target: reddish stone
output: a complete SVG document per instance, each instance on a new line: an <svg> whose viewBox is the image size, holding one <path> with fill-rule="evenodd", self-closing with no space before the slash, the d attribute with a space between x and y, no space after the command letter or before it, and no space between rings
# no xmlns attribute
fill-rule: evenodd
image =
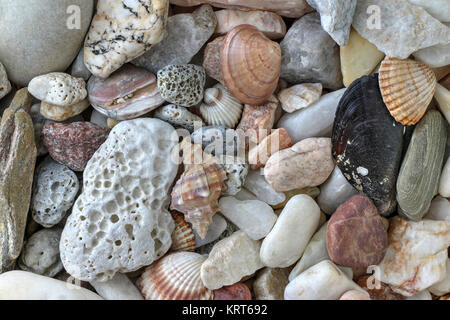
<svg viewBox="0 0 450 320"><path fill-rule="evenodd" d="M357 282L358 285L369 293L371 300L403 300L406 298L399 294L394 292L387 284L380 282L376 282L373 276L365 276L358 279ZM371 288L369 290L369 283Z"/></svg>
<svg viewBox="0 0 450 320"><path fill-rule="evenodd" d="M217 290L214 290L214 300L252 300L252 298L251 293L249 289L245 284L241 283L237 283L230 286L225 286Z"/></svg>
<svg viewBox="0 0 450 320"><path fill-rule="evenodd" d="M89 122L76 122L67 124L65 123L47 122L42 129L43 143L47 148L51 157L56 161L66 166L75 171L83 171L90 158L106 139L108 135L108 130Z"/></svg>
<svg viewBox="0 0 450 320"><path fill-rule="evenodd" d="M206 45L204 53L203 63L203 67L207 75L212 78L222 83L222 77L220 59L220 53L226 36L222 36L217 38Z"/></svg>
<svg viewBox="0 0 450 320"><path fill-rule="evenodd" d="M381 217L372 201L367 197L363 195L355 195L348 200L338 208L329 221L326 234L327 249L331 259L335 263L339 265L353 268L366 267L373 265L378 265L383 259L387 249L388 243L388 236Z"/></svg>

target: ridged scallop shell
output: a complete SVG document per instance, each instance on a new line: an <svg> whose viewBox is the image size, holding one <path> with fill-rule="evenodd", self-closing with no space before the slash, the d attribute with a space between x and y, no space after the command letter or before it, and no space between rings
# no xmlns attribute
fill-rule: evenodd
<svg viewBox="0 0 450 320"><path fill-rule="evenodd" d="M213 156L203 152L201 145L191 144L190 138L185 138L180 146L183 153L183 161L185 165L185 170L173 188L171 196L172 198L170 209L182 212L185 216L186 221L191 223L193 228L203 240L205 237L209 226L212 222L212 216L219 210L218 199L225 186L224 182L227 178L226 173L222 167Z"/></svg>
<svg viewBox="0 0 450 320"><path fill-rule="evenodd" d="M221 67L223 83L233 96L240 100L243 103L254 105L262 104L273 94L277 86L281 70L281 50L279 44L269 39L260 32L256 27L244 24L236 27L228 33L224 41L221 53Z"/></svg>
<svg viewBox="0 0 450 320"><path fill-rule="evenodd" d="M234 97L230 93L222 84L217 84L213 87L205 90L204 98L204 102L200 107L200 112L207 125L217 126L218 125L222 125L229 128L235 128L241 117L243 109L243 105Z"/></svg>
<svg viewBox="0 0 450 320"><path fill-rule="evenodd" d="M207 259L198 253L188 252L175 252L165 256L147 268L138 281L138 286L142 294L146 300L212 300L214 296L213 291L206 288L203 283L200 276L200 271L202 263Z"/></svg>
<svg viewBox="0 0 450 320"><path fill-rule="evenodd" d="M383 99L391 114L396 120L404 125L413 125L420 121L426 112L435 92L437 80L433 71L425 65L409 59L403 60L387 57L382 62L379 72L379 84Z"/></svg>
<svg viewBox="0 0 450 320"><path fill-rule="evenodd" d="M196 247L195 238L194 234L191 227L185 220L182 214L175 211L170 212L175 223L175 228L172 234L172 245L170 250L175 251L194 251Z"/></svg>

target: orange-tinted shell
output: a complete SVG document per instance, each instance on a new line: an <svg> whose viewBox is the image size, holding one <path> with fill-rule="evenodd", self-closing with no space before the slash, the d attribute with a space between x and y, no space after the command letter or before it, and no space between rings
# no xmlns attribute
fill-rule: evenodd
<svg viewBox="0 0 450 320"><path fill-rule="evenodd" d="M182 214L176 211L171 211L172 218L174 219L175 224L175 228L172 234L172 245L170 249L172 251L194 251L196 247L195 238L194 234L191 227L185 220Z"/></svg>
<svg viewBox="0 0 450 320"><path fill-rule="evenodd" d="M221 66L223 82L232 95L238 99L243 103L254 105L264 103L273 93L277 86L281 70L281 50L279 44L269 39L260 32L256 27L249 25L239 25L230 31L225 38L221 54Z"/></svg>
<svg viewBox="0 0 450 320"><path fill-rule="evenodd" d="M425 65L409 59L403 60L387 57L382 62L379 72L379 84L383 99L391 114L397 121L404 125L413 125L419 122L425 114L434 94L437 82L436 77L433 71Z"/></svg>
<svg viewBox="0 0 450 320"><path fill-rule="evenodd" d="M208 289L204 286L200 276L200 270L202 263L207 259L198 253L181 251L169 254L165 256L147 268L138 281L138 286L143 296L147 300L212 300L214 296L213 291Z"/></svg>

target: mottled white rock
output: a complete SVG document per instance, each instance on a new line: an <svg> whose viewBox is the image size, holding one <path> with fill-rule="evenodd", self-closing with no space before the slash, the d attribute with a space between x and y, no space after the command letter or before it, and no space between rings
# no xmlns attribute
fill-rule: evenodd
<svg viewBox="0 0 450 320"><path fill-rule="evenodd" d="M67 272L76 278L87 281L105 281L112 278L116 272L131 272L150 264L167 252L171 245L171 234L174 228L174 223L167 209L169 202L168 191L177 173L178 166L171 158L171 151L178 141L178 136L172 126L158 119L140 118L121 122L114 127L105 141L88 162L83 174L83 192L76 201L72 212L65 225L60 244L61 258Z"/></svg>
<svg viewBox="0 0 450 320"><path fill-rule="evenodd" d="M297 110L305 108L316 102L320 97L322 93L322 85L319 83L314 83L310 84L306 83L302 83L282 90L278 94L278 98L284 111L291 113Z"/></svg>
<svg viewBox="0 0 450 320"><path fill-rule="evenodd" d="M91 281L90 284L94 287L98 294L106 300L144 300L141 294L137 288L126 275L117 272L113 278L105 282L95 281Z"/></svg>
<svg viewBox="0 0 450 320"><path fill-rule="evenodd" d="M262 242L260 253L261 260L266 266L274 268L282 268L287 267L295 263L302 255L309 241L319 225L320 213L320 208L310 196L301 194L295 196L290 199L279 216L272 230Z"/></svg>
<svg viewBox="0 0 450 320"><path fill-rule="evenodd" d="M228 237L223 239L215 244L208 257L203 263L201 267L201 280L208 289L215 290L227 285L231 285L238 282L244 277L252 274L264 266L259 257L259 252L261 245L260 241L252 240L246 235L244 231L240 230Z"/></svg>
<svg viewBox="0 0 450 320"><path fill-rule="evenodd" d="M450 293L450 258L448 258L446 264L446 273L444 279L427 289L433 294L439 296L446 295L444 294Z"/></svg>
<svg viewBox="0 0 450 320"><path fill-rule="evenodd" d="M322 27L336 42L340 46L346 45L349 38L350 29L354 14L357 0L349 0L345 1L339 0L307 0L308 4L320 13Z"/></svg>
<svg viewBox="0 0 450 320"><path fill-rule="evenodd" d="M283 202L287 198L283 192L279 192L273 189L272 187L266 180L259 170L250 170L245 181L244 186L247 190L251 192L260 200L265 202L270 205L275 205Z"/></svg>
<svg viewBox="0 0 450 320"><path fill-rule="evenodd" d="M430 208L428 212L424 217L425 219L446 221L450 222L450 201L447 199L440 196L436 196L431 202Z"/></svg>
<svg viewBox="0 0 450 320"><path fill-rule="evenodd" d="M257 200L240 201L233 197L222 197L219 201L220 212L228 219L247 234L252 240L259 240L268 235L277 220L277 217L271 207L263 201Z"/></svg>
<svg viewBox="0 0 450 320"><path fill-rule="evenodd" d="M443 22L450 22L450 7L448 1L449 0L407 0L411 3L422 7L430 14L437 19Z"/></svg>
<svg viewBox="0 0 450 320"><path fill-rule="evenodd" d="M425 290L418 293L413 296L409 297L406 297L405 301L406 300L432 300L432 297L429 291L427 290Z"/></svg>
<svg viewBox="0 0 450 320"><path fill-rule="evenodd" d="M144 53L153 44L160 42L163 38L168 16L169 4L169 0L146 0L138 1L116 0L99 0L97 6L96 14L93 19L84 44L84 57L85 65L93 75L103 78L107 78L111 73L118 69L124 64L136 58Z"/></svg>
<svg viewBox="0 0 450 320"><path fill-rule="evenodd" d="M445 117L448 123L450 124L450 91L448 90L443 86L438 83L436 86L435 97L436 100L439 108Z"/></svg>
<svg viewBox="0 0 450 320"><path fill-rule="evenodd" d="M283 115L277 124L277 128L284 128L288 131L289 135L293 141L295 143L310 137L330 137L337 107L340 100L346 89L345 88L324 95L315 103L307 108Z"/></svg>
<svg viewBox="0 0 450 320"><path fill-rule="evenodd" d="M440 177L440 182L438 191L441 196L446 197L450 197L450 157L448 157Z"/></svg>
<svg viewBox="0 0 450 320"><path fill-rule="evenodd" d="M227 227L227 223L225 219L219 214L214 214L212 218L212 223L209 225L207 233L204 239L203 239L199 236L195 230L193 230L195 238L196 248L197 248L210 243L216 240L220 237Z"/></svg>
<svg viewBox="0 0 450 320"><path fill-rule="evenodd" d="M90 121L91 122L104 128L109 129L107 122L107 116L106 116L94 109L91 114Z"/></svg>
<svg viewBox="0 0 450 320"><path fill-rule="evenodd" d="M445 45L437 45L429 47L416 51L413 55L415 59L426 64L427 65L432 68L436 68L445 66L450 64L450 44Z"/></svg>
<svg viewBox="0 0 450 320"><path fill-rule="evenodd" d="M88 98L83 100L72 105L63 107L56 105L50 104L45 102L41 102L40 113L47 119L55 121L64 121L82 113L84 111L91 105Z"/></svg>
<svg viewBox="0 0 450 320"><path fill-rule="evenodd" d="M405 0L388 1L382 0L358 0L355 13L353 20L353 26L360 35L376 45L378 49L390 57L405 59L411 54L421 49L436 45L445 45L450 43L450 29L439 21L434 18L422 8L412 4Z"/></svg>
<svg viewBox="0 0 450 320"><path fill-rule="evenodd" d="M226 195L233 196L239 192L244 184L249 170L249 166L246 162L244 158L240 158L232 156L223 155L218 157L227 175L225 182L226 189L222 191L222 195Z"/></svg>
<svg viewBox="0 0 450 320"><path fill-rule="evenodd" d="M87 97L86 82L81 78L77 78L65 73L56 72L35 77L29 82L28 89L31 95L40 100L51 104L65 107L66 106L70 106L83 100Z"/></svg>
<svg viewBox="0 0 450 320"><path fill-rule="evenodd" d="M412 296L425 289L443 280L446 273L447 249L450 245L450 222L444 221L423 220L418 222L409 221L396 216L390 220L389 237L389 245L385 256L382 262L378 265L380 268L380 281L389 285L396 292L406 296Z"/></svg>
<svg viewBox="0 0 450 320"><path fill-rule="evenodd" d="M203 120L198 116L189 111L187 108L178 105L170 104L161 107L156 110L154 114L154 117L170 123L175 126L180 126L185 128L191 132L196 128L203 126L204 124Z"/></svg>
<svg viewBox="0 0 450 320"><path fill-rule="evenodd" d="M240 190L236 195L233 196L238 200L244 201L247 200L257 200L258 198L252 193L246 189L245 188L241 188L241 192Z"/></svg>
<svg viewBox="0 0 450 320"><path fill-rule="evenodd" d="M306 270L291 281L286 287L284 296L285 300L338 300L346 291L353 290L366 292L345 275L334 263L329 260L324 260Z"/></svg>
<svg viewBox="0 0 450 320"><path fill-rule="evenodd" d="M320 186L320 193L317 199L318 204L323 211L327 214L330 215L334 213L338 207L352 196L358 193L358 192L348 181L343 175L341 171L337 165L330 176L325 183Z"/></svg>
<svg viewBox="0 0 450 320"><path fill-rule="evenodd" d="M0 300L103 300L100 296L91 291L69 283L25 271L10 271L0 275Z"/></svg>
<svg viewBox="0 0 450 320"><path fill-rule="evenodd" d="M7 95L11 90L11 84L9 80L8 79L6 71L2 63L0 61L0 99Z"/></svg>

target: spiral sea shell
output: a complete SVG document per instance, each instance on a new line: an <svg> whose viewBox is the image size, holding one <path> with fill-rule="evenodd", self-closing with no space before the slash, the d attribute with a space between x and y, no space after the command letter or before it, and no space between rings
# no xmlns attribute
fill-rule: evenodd
<svg viewBox="0 0 450 320"><path fill-rule="evenodd" d="M207 125L222 125L229 128L235 128L239 121L243 110L243 105L235 98L234 98L224 86L220 84L217 84L213 87L205 90L204 98L204 102L200 107L200 112Z"/></svg>
<svg viewBox="0 0 450 320"><path fill-rule="evenodd" d="M203 283L200 276L200 270L202 263L207 259L198 253L181 251L169 254L165 256L147 268L138 281L138 286L142 294L146 300L212 300L214 296L213 291L206 288Z"/></svg>
<svg viewBox="0 0 450 320"><path fill-rule="evenodd" d="M429 105L433 97L437 83L435 75L432 70L425 65L409 59L403 60L387 57L382 62L379 72L379 84L383 99L391 114L397 121L404 125L413 125L420 121L426 112Z"/></svg>
<svg viewBox="0 0 450 320"><path fill-rule="evenodd" d="M175 224L175 228L172 234L172 245L170 249L172 251L194 251L196 247L195 238L194 234L191 227L185 220L182 214L175 211L171 211L172 218L174 219Z"/></svg>
<svg viewBox="0 0 450 320"><path fill-rule="evenodd" d="M223 83L233 96L240 100L243 103L254 105L262 104L271 96L277 87L281 69L281 50L279 44L269 39L260 32L256 27L244 24L236 27L229 32L225 38L221 53L221 67Z"/></svg>

